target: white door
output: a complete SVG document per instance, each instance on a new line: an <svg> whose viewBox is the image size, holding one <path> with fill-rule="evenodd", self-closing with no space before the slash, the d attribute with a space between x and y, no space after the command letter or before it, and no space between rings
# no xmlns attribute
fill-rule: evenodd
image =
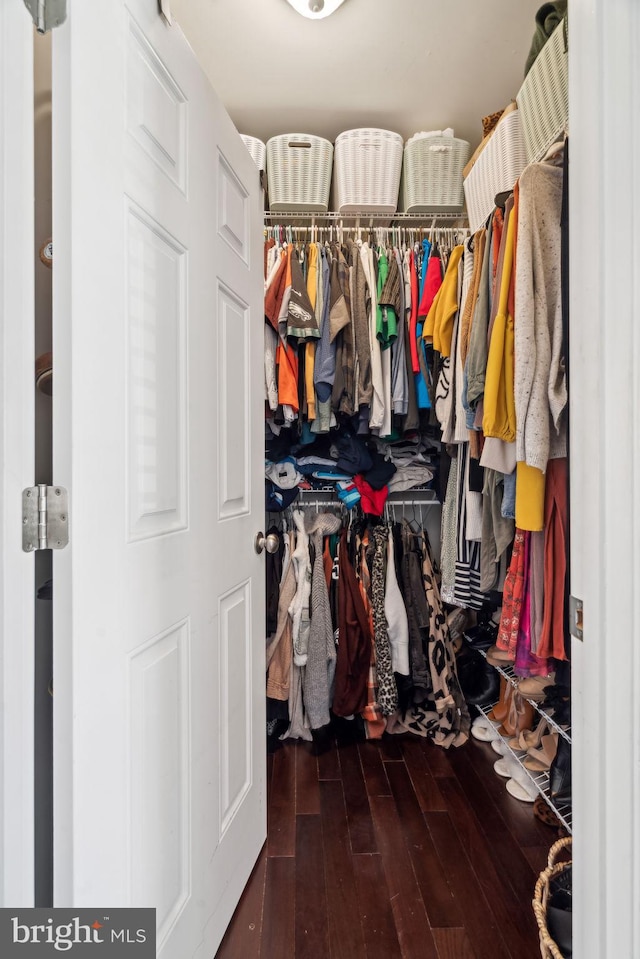
<svg viewBox="0 0 640 959"><path fill-rule="evenodd" d="M266 835L264 716L264 559L254 554L253 539L263 520L262 234L257 170L178 28L165 25L155 0L112 0L101 4L70 0L67 22L53 36L54 344L54 476L70 492L70 548L54 556L54 710L55 904L157 907L159 957L212 959Z"/></svg>
<svg viewBox="0 0 640 959"><path fill-rule="evenodd" d="M34 484L34 266L35 260L33 218L33 37L31 20L21 3L0 3L0 391L2 406L0 421L0 701L2 712L0 731L0 906L33 905L34 889L33 838L33 765L34 557L22 552L21 489Z"/></svg>

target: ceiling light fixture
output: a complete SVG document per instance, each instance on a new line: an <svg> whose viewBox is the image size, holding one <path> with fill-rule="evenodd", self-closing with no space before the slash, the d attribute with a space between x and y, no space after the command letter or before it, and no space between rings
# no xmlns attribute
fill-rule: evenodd
<svg viewBox="0 0 640 959"><path fill-rule="evenodd" d="M290 4L299 14L310 19L321 19L326 17L335 12L342 4L345 0L287 0Z"/></svg>

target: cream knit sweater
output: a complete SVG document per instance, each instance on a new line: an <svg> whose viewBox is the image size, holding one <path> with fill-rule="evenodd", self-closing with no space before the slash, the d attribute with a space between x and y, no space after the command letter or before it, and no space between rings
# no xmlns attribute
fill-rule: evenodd
<svg viewBox="0 0 640 959"><path fill-rule="evenodd" d="M562 346L561 274L561 237L562 169L547 163L535 163L526 168L519 181L519 207L517 233L515 303L515 372L516 450L517 459L544 472L549 459L566 456L566 417L567 391Z"/></svg>

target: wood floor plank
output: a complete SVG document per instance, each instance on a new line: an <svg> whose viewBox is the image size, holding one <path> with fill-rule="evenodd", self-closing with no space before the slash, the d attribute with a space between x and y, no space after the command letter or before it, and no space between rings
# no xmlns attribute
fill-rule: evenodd
<svg viewBox="0 0 640 959"><path fill-rule="evenodd" d="M267 856L294 856L296 824L295 809L295 744L286 742L274 755L270 800L268 808L268 829Z"/></svg>
<svg viewBox="0 0 640 959"><path fill-rule="evenodd" d="M418 740L420 744L428 767L435 778L449 778L456 775L451 765L450 758L451 754L456 753L456 746L446 750L440 746L434 745L430 740L420 737Z"/></svg>
<svg viewBox="0 0 640 959"><path fill-rule="evenodd" d="M504 819L508 820L510 831L521 847L544 844L547 840L550 829L533 815L532 805L518 801L508 794L501 778L495 775L488 775L495 761L495 754L492 748L486 744L474 740L469 746L467 761L481 779L494 804Z"/></svg>
<svg viewBox="0 0 640 959"><path fill-rule="evenodd" d="M295 891L296 881L296 860L291 857L275 857L267 859L262 940L261 959L279 956L295 956L294 928L296 909ZM229 954L229 959L239 959L244 953Z"/></svg>
<svg viewBox="0 0 640 959"><path fill-rule="evenodd" d="M391 795L391 790L385 770L381 753L378 743L373 740L357 745L368 795L375 796Z"/></svg>
<svg viewBox="0 0 640 959"><path fill-rule="evenodd" d="M401 954L380 854L360 854L352 857L353 867L359 907L359 914L365 942L367 959L397 959Z"/></svg>
<svg viewBox="0 0 640 959"><path fill-rule="evenodd" d="M546 868L550 846L556 841L557 836L557 832L550 828L549 831L550 835L548 845L544 845L527 847L523 847L522 851L534 872L537 875Z"/></svg>
<svg viewBox="0 0 640 959"><path fill-rule="evenodd" d="M438 959L477 959L466 932L465 928L448 928L444 929L432 929L438 955Z"/></svg>
<svg viewBox="0 0 640 959"><path fill-rule="evenodd" d="M446 811L446 806L438 785L427 764L420 742L414 738L406 736L401 743L403 757L411 778L422 812L431 811Z"/></svg>
<svg viewBox="0 0 640 959"><path fill-rule="evenodd" d="M402 959L438 959L421 894L405 844L402 828L394 799L390 797L374 797L370 800L377 841L380 851Z"/></svg>
<svg viewBox="0 0 640 959"><path fill-rule="evenodd" d="M321 753L317 758L319 780L341 780L341 774L338 750L335 741L333 741L331 748Z"/></svg>
<svg viewBox="0 0 640 959"><path fill-rule="evenodd" d="M320 814L320 799L317 757L314 753L312 744L301 742L296 744L296 802L295 807L296 815L315 814Z"/></svg>
<svg viewBox="0 0 640 959"><path fill-rule="evenodd" d="M295 959L326 959L329 954L327 900L324 865L322 828L320 815L297 816L295 874L295 953L265 953L263 959L279 956L295 955Z"/></svg>
<svg viewBox="0 0 640 959"><path fill-rule="evenodd" d="M265 845L254 868L216 955L216 959L236 959L241 956L245 959L259 959L263 935L263 912L267 858Z"/></svg>
<svg viewBox="0 0 640 959"><path fill-rule="evenodd" d="M339 753L340 766L345 800L352 854L367 853L373 853L378 851L375 838L369 800L362 770L357 744L350 744L340 748Z"/></svg>
<svg viewBox="0 0 640 959"><path fill-rule="evenodd" d="M483 832L489 841L488 846L498 873L508 880L517 896L522 896L524 890L532 889L535 882L532 870L512 832L514 818L526 815L533 817L531 804L522 804L507 793L503 781L497 783L501 799L503 790L507 799L498 808L488 790L494 784L489 776L479 775L467 756L459 755L453 759L457 780L466 797L465 807L473 811ZM446 786L443 785L443 795L446 795ZM493 772L489 766L488 772ZM496 780L499 778L493 773Z"/></svg>
<svg viewBox="0 0 640 959"><path fill-rule="evenodd" d="M342 783L327 781L320 784L320 798L329 930L330 953L331 959L367 959L361 923L353 920L358 914L358 903L351 856L349 852L349 836Z"/></svg>
<svg viewBox="0 0 640 959"><path fill-rule="evenodd" d="M447 881L422 812L407 769L403 763L389 763L387 771L407 851L409 855L431 927L462 927L464 923L464 914L460 905L456 900Z"/></svg>
<svg viewBox="0 0 640 959"><path fill-rule="evenodd" d="M403 757L400 742L401 737L389 734L384 734L382 738L376 742L378 742L381 755L384 761L402 761Z"/></svg>
<svg viewBox="0 0 640 959"><path fill-rule="evenodd" d="M442 783L442 788L449 810L449 815L459 839L474 872L478 886L482 890L500 929L503 938L512 955L534 958L538 956L538 950L535 919L529 904L533 894L534 882L533 877L526 876L523 886L516 892L507 868L495 863L498 857L496 849L508 836L488 839L483 832L482 825L457 781L448 780Z"/></svg>
<svg viewBox="0 0 640 959"><path fill-rule="evenodd" d="M520 959L517 953L512 955L503 941L499 925L481 888L448 814L434 812L424 814L437 851L450 886L455 890L455 896L464 906L464 927L478 959Z"/></svg>

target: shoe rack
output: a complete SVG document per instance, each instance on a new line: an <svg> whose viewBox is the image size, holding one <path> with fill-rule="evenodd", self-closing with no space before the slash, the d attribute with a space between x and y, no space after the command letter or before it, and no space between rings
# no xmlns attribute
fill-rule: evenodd
<svg viewBox="0 0 640 959"><path fill-rule="evenodd" d="M571 726L560 726L548 712L542 707L540 703L527 697L523 697L534 709L548 724L571 744ZM500 666L491 663L494 669L510 683L517 690L519 683L519 678L515 673L511 664L506 663ZM486 651L479 649L477 650L486 660Z"/></svg>
<svg viewBox="0 0 640 959"><path fill-rule="evenodd" d="M570 834L572 830L572 807L570 803L556 802L551 798L549 789L550 781L549 771L534 772L525 766L523 761L527 754L512 748L508 743L506 737L500 736L508 755L518 764ZM571 743L571 732L570 727L559 726L550 714L537 702L525 697L537 713L561 736ZM519 678L515 674L510 664L497 665L491 664L514 688L518 688ZM499 724L489 719L488 714L498 702L476 707L497 730ZM486 653L482 649L478 651L486 658Z"/></svg>

